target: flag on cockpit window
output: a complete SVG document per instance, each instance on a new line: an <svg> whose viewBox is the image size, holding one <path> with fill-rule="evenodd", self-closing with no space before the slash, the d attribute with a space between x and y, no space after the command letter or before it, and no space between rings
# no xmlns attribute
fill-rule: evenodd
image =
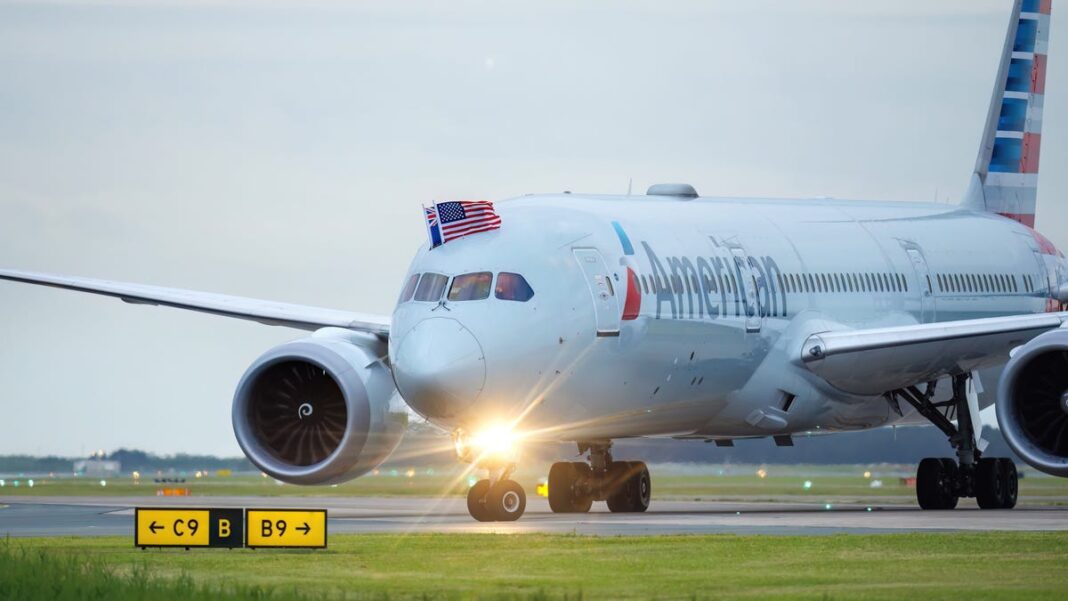
<svg viewBox="0 0 1068 601"><path fill-rule="evenodd" d="M433 205L428 208L424 206L425 221L427 226L431 249L443 244L438 220L436 206Z"/></svg>
<svg viewBox="0 0 1068 601"><path fill-rule="evenodd" d="M501 225L501 218L495 211L493 203L489 201L449 201L434 204L432 208L425 208L431 248L468 235L498 229Z"/></svg>

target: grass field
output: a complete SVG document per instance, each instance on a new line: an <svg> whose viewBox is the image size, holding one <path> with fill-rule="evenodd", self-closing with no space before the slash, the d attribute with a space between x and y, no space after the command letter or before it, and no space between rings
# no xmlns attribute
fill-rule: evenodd
<svg viewBox="0 0 1068 601"><path fill-rule="evenodd" d="M660 499L711 500L743 498L753 500L790 499L863 503L870 499L881 503L914 502L914 489L906 487L900 478L909 473L902 468L875 468L859 466L767 466L763 478L757 475L758 467L735 466L729 467L653 466L653 496ZM7 478L0 492L0 496L154 496L161 486L188 488L193 496L392 496L410 495L431 496L465 494L470 483L458 466L452 465L439 468L386 469L337 486L288 486L260 476L187 477L187 483L158 485L146 477L136 481L128 476L106 480L102 487L99 479L64 477L35 478L32 489L27 478ZM1020 481L1021 502L1068 503L1068 480L1032 474ZM539 471L519 471L515 478L532 494L544 475ZM872 488L874 480L881 485Z"/></svg>
<svg viewBox="0 0 1068 601"><path fill-rule="evenodd" d="M776 599L1068 599L1068 533L914 533L897 535L850 535L793 537L724 535L605 538L539 535L336 535L327 551L134 550L128 538L30 539L0 542L0 599L282 599L296 597L315 599Z"/></svg>

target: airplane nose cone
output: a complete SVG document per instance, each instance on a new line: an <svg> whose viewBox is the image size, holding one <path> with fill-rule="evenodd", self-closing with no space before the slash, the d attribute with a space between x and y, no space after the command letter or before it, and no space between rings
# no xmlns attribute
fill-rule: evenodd
<svg viewBox="0 0 1068 601"><path fill-rule="evenodd" d="M394 358L394 375L400 394L413 409L428 417L447 418L457 416L475 402L485 385L485 361L481 346L471 332L456 320L447 318L431 318L419 323L403 337Z"/></svg>

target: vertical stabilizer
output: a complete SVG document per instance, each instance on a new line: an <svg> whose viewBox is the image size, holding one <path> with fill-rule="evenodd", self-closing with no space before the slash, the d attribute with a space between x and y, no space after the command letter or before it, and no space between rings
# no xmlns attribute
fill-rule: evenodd
<svg viewBox="0 0 1068 601"><path fill-rule="evenodd" d="M1015 0L975 170L964 203L973 209L998 213L1034 228L1035 216L1051 7L1052 0Z"/></svg>

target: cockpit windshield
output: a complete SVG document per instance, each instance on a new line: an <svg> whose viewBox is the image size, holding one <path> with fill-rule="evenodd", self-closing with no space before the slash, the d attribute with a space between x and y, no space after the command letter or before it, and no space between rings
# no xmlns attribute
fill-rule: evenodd
<svg viewBox="0 0 1068 601"><path fill-rule="evenodd" d="M525 302L533 298L534 292L523 276L515 273L502 272L498 275L497 282L495 289L495 295L497 299Z"/></svg>
<svg viewBox="0 0 1068 601"><path fill-rule="evenodd" d="M425 273L421 277L414 296L414 300L425 302L435 302L441 299L443 293L449 277L441 274L431 273Z"/></svg>
<svg viewBox="0 0 1068 601"><path fill-rule="evenodd" d="M489 295L493 277L492 272L479 272L461 275L454 278L448 294L448 301L470 301L486 299Z"/></svg>
<svg viewBox="0 0 1068 601"><path fill-rule="evenodd" d="M486 300L489 296L492 289L496 299L509 301L528 302L534 295L533 289L522 275L516 273L502 272L496 276L496 283L494 287L494 274L490 272L473 272L453 277L450 285L449 276L435 273L413 274L406 283L398 300L398 304L414 301L425 302L439 302L448 286L447 300L457 302Z"/></svg>
<svg viewBox="0 0 1068 601"><path fill-rule="evenodd" d="M419 279L419 274L413 274L408 280L403 289L398 300L398 304L406 302L411 299L416 289Z"/></svg>

